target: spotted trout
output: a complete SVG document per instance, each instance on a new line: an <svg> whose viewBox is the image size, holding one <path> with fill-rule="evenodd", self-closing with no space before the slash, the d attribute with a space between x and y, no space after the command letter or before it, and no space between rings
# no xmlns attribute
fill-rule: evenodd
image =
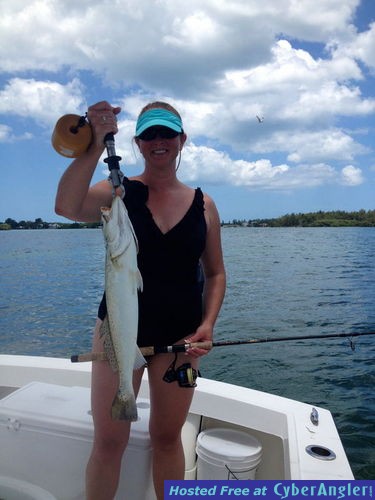
<svg viewBox="0 0 375 500"><path fill-rule="evenodd" d="M111 413L113 419L137 421L137 409L133 386L133 370L147 364L137 346L138 314L138 290L142 290L142 278L137 266L137 257L138 245L134 230L122 199L117 195L113 200L111 208L105 207L101 208L104 238L106 243L105 280L105 287L109 333L117 364L119 376L119 388L112 405Z"/></svg>

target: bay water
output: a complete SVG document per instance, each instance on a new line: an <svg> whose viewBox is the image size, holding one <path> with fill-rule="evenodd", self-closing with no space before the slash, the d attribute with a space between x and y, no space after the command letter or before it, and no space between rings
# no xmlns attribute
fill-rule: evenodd
<svg viewBox="0 0 375 500"><path fill-rule="evenodd" d="M375 330L375 228L259 228L223 227L222 232L223 244L228 283L226 296L215 331L215 340L241 340L258 338L370 332ZM48 230L0 231L0 353L64 357L90 350L92 331L104 285L104 241L100 230ZM356 479L375 479L375 335L356 337L353 342L346 338L298 340L235 346L216 347L201 361L202 376L283 396L326 408L332 412Z"/></svg>

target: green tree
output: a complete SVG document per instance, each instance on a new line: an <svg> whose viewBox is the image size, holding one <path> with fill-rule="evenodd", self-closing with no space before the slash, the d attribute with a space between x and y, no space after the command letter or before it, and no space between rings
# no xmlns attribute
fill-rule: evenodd
<svg viewBox="0 0 375 500"><path fill-rule="evenodd" d="M5 220L5 224L11 225L9 226L13 229L16 229L18 226L18 224L14 219L8 218Z"/></svg>

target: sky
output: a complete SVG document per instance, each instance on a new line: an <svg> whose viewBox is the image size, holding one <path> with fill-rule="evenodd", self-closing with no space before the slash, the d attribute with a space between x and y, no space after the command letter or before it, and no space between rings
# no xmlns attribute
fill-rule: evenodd
<svg viewBox="0 0 375 500"><path fill-rule="evenodd" d="M132 140L137 116L144 105L155 100L168 101L180 111L188 138L178 173L180 180L194 187L199 186L214 198L222 220L269 218L291 213L337 210L353 211L375 209L375 0L144 0L0 0L0 219L62 221L54 212L54 202L58 181L71 160L57 154L51 145L51 136L58 118L69 113L83 115L89 105L104 100L121 107L116 145L124 175L131 176L142 172L144 162ZM107 176L106 165L100 161L93 179L96 183Z"/></svg>

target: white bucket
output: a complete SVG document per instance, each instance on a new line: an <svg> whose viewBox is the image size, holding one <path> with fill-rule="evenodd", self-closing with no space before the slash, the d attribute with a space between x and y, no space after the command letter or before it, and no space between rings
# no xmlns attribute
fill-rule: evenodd
<svg viewBox="0 0 375 500"><path fill-rule="evenodd" d="M261 460L262 450L261 445L257 439L244 432L232 429L224 428L216 428L201 432L198 436L196 450L198 456L197 465L197 480L230 480L240 479L242 480L255 479L256 469Z"/></svg>

